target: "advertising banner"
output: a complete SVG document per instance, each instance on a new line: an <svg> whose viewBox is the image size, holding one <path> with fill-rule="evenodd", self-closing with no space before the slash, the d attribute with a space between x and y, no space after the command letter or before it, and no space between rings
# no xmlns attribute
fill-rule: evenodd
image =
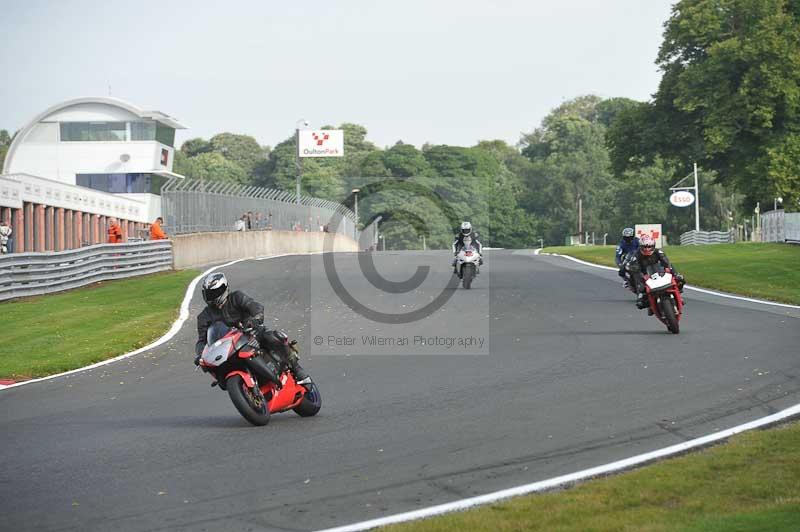
<svg viewBox="0 0 800 532"><path fill-rule="evenodd" d="M693 204L695 200L695 196L691 192L684 190L680 191L676 191L671 195L669 200L671 204L677 207L687 207Z"/></svg>
<svg viewBox="0 0 800 532"><path fill-rule="evenodd" d="M298 157L340 157L344 156L344 134L343 130L300 130L298 133Z"/></svg>
<svg viewBox="0 0 800 532"><path fill-rule="evenodd" d="M663 236L661 227L661 224L635 224L635 230L636 236L639 238L646 234L651 236L656 242L656 246L660 248L663 247Z"/></svg>

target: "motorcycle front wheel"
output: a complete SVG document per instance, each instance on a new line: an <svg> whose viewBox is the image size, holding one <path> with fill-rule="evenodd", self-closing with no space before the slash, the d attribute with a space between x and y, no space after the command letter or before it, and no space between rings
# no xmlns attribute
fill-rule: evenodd
<svg viewBox="0 0 800 532"><path fill-rule="evenodd" d="M668 329L672 334L679 334L679 323L677 319L673 305L672 297L662 297L660 301L660 307L661 313L666 323Z"/></svg>
<svg viewBox="0 0 800 532"><path fill-rule="evenodd" d="M293 411L302 417L310 417L316 415L321 408L322 401L320 393L315 383L312 382L309 387L300 404L293 409Z"/></svg>
<svg viewBox="0 0 800 532"><path fill-rule="evenodd" d="M463 266L462 275L462 284L465 289L470 289L472 281L475 275L475 266L472 264L467 264Z"/></svg>
<svg viewBox="0 0 800 532"><path fill-rule="evenodd" d="M240 375L234 375L227 379L226 386L228 392L231 400L238 411L245 419L254 425L259 426L265 425L269 422L270 414L267 402L261 395L257 395L250 390Z"/></svg>

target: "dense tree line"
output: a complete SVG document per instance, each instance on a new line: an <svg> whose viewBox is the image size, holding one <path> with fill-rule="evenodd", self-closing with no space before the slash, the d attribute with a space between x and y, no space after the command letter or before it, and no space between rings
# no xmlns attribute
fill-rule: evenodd
<svg viewBox="0 0 800 532"><path fill-rule="evenodd" d="M578 199L583 205L582 227L601 241L606 232L615 240L622 227L636 223L662 223L671 240L693 227L693 210L673 207L667 202L668 188L690 168L657 157L645 165L615 173L606 139L609 130L626 111L641 104L624 98L603 99L590 95L571 100L554 109L533 132L523 135L519 146L511 146L501 140L483 141L471 147L426 144L420 148L400 142L383 150L368 141L366 128L348 122L337 127L345 131L345 157L303 160L303 193L353 205L352 188L362 189L359 208L362 224L381 214L388 247L399 248L419 248L424 235L427 246L442 248L449 245L456 222L467 218L477 227L485 243L499 247L532 247L541 239L550 244L561 244L566 236L578 232ZM189 176L227 180L294 191L296 171L295 142L293 134L272 149L259 146L253 137L224 133L206 141L197 138L185 142L176 160L175 171ZM723 229L731 212L741 199L714 182L713 174L705 173L701 218L706 228ZM407 187L387 185L389 178L409 183Z"/></svg>

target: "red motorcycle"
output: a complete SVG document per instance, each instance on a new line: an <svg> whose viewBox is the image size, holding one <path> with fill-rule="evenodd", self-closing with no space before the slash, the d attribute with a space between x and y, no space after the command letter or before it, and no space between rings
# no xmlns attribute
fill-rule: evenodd
<svg viewBox="0 0 800 532"><path fill-rule="evenodd" d="M669 267L661 271L654 271L643 276L647 296L651 312L663 323L667 326L668 330L674 334L679 334L679 324L684 306L681 293L682 286L673 274Z"/></svg>
<svg viewBox="0 0 800 532"><path fill-rule="evenodd" d="M302 417L315 416L321 408L321 396L315 383L308 379L297 383L286 362L278 353L261 349L251 330L244 330L217 322L208 329L207 341L199 362L200 368L211 375L214 380L211 385L227 391L232 402L241 415L252 424L262 426L268 424L271 414L292 410ZM296 350L293 343L289 343L290 348Z"/></svg>

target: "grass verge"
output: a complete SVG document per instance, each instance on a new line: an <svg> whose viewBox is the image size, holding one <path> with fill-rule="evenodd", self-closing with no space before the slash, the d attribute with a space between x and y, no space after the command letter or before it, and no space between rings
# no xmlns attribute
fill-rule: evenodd
<svg viewBox="0 0 800 532"><path fill-rule="evenodd" d="M154 274L133 279L104 282L66 292L1 303L0 312L3 317L3 337L0 343L0 378L19 380L44 376L77 368L122 354L146 345L166 332L178 315L179 307L188 284L199 272L192 270Z"/></svg>
<svg viewBox="0 0 800 532"><path fill-rule="evenodd" d="M800 262L800 246L785 244L759 243L742 243L699 246L669 246L664 249L670 260L685 277L688 283L697 286L781 302L800 305L800 270L797 266ZM544 252L557 253L608 266L614 266L614 246L591 246L579 247L545 247Z"/></svg>
<svg viewBox="0 0 800 532"><path fill-rule="evenodd" d="M433 532L458 530L481 531L648 531L717 532L796 531L800 528L800 422L767 431L755 431L737 435L726 444L658 463L646 468L587 482L565 490L517 498L507 502L460 513L384 528L392 532Z"/></svg>

